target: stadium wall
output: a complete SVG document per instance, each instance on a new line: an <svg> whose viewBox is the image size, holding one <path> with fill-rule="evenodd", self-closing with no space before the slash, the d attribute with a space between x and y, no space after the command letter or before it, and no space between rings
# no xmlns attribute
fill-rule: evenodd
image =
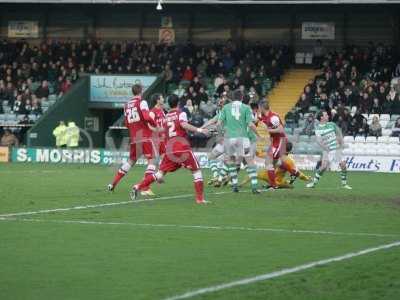
<svg viewBox="0 0 400 300"><path fill-rule="evenodd" d="M129 158L129 152L121 150L91 149L66 149L44 148L12 148L11 153L11 161L17 163L21 162L28 163L64 163L93 164L108 165L121 163ZM400 173L400 158L391 156L369 156L359 155L357 156L345 156L344 158L350 171L363 171L372 172L395 173ZM314 170L315 167L320 157L319 155L293 155L299 169L306 170ZM208 152L194 152L202 168L209 168ZM137 165L145 165L146 161L140 158Z"/></svg>
<svg viewBox="0 0 400 300"><path fill-rule="evenodd" d="M298 50L303 50L314 44L314 40L301 40L301 22L335 22L335 40L324 40L325 45L331 47L340 47L346 44L366 44L370 41L397 44L399 39L399 29L400 19L398 6L390 5L365 5L361 6L343 5L309 5L283 6L267 5L229 6L205 5L189 6L165 5L163 11L159 12L151 5L45 5L37 4L33 6L21 5L0 4L0 38L7 37L7 32L8 21L19 20L27 20L38 21L40 27L39 34L40 38L82 39L92 37L114 40L119 39L142 39L146 41L157 41L162 16L172 16L177 43L190 39L198 44L230 39L239 40L243 39L253 41L257 40L290 44Z"/></svg>
<svg viewBox="0 0 400 300"><path fill-rule="evenodd" d="M85 76L77 81L68 93L66 94L52 106L47 111L35 124L27 133L27 145L30 147L34 147L43 146L50 147L55 145L55 139L52 133L61 120L68 122L73 121L80 129L85 129L85 118L97 118L99 119L98 123L99 127L97 131L85 131L90 135L89 139L85 134L81 134L82 139L79 144L84 147L101 147L104 143L103 115L98 111L89 109L88 105L89 91L89 78Z"/></svg>

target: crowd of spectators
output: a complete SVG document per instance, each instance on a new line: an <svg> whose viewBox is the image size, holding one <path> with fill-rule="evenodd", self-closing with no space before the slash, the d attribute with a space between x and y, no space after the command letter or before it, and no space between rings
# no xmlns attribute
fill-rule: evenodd
<svg viewBox="0 0 400 300"><path fill-rule="evenodd" d="M202 46L195 45L190 42L171 46L139 41L131 41L111 42L99 40L74 41L70 40L47 40L35 45L23 40L18 41L2 40L0 44L0 112L21 115L43 114L43 107L49 99L50 94L61 96L67 92L82 73L101 74L158 74L163 72L167 84L180 98L180 104L196 122L214 116L217 106L217 98L238 88L242 90L251 101L256 101L265 95L265 91L262 87L262 78L269 78L272 82L279 81L284 69L290 64L290 54L287 46L273 46L259 43L235 45L231 40L221 44ZM7 111L3 111L3 106L8 107Z"/></svg>
<svg viewBox="0 0 400 300"><path fill-rule="evenodd" d="M296 112L289 114L290 118L297 119L309 113L314 113L319 110L327 110L334 122L338 124L344 135L363 136L382 136L382 127L378 117L374 118L369 123L365 114L400 114L400 86L392 79L400 75L400 64L396 66L398 60L397 53L394 47L387 47L381 44L375 45L370 42L368 47L364 48L349 46L338 52L330 52L321 59L322 72L307 84L296 105ZM309 135L313 134L312 130L313 116L307 116L302 133ZM300 116L293 117L297 112Z"/></svg>

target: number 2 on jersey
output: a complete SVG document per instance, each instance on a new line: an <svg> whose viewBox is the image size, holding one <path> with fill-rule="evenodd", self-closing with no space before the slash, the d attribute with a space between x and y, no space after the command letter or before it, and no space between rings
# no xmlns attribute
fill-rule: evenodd
<svg viewBox="0 0 400 300"><path fill-rule="evenodd" d="M168 131L168 135L171 139L171 137L175 137L177 135L176 131L175 124L174 122L167 122Z"/></svg>
<svg viewBox="0 0 400 300"><path fill-rule="evenodd" d="M128 108L126 112L126 115L128 123L134 123L140 121L140 116L138 112L136 107L131 107L133 108Z"/></svg>

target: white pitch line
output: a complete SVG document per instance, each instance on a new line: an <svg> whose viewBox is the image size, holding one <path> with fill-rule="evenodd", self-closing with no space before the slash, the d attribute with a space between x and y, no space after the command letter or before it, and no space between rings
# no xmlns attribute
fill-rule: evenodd
<svg viewBox="0 0 400 300"><path fill-rule="evenodd" d="M90 205L85 205L63 208L57 208L40 210L36 211L18 212L12 213L0 214L0 218L8 217L23 216L30 215L43 214L57 212L62 212L74 210L78 210L103 207L123 205L135 203L148 202L159 200L163 200L180 199L184 198L193 197L193 194L184 194L182 195L169 196L135 200L133 201L127 201L107 203L94 204ZM207 195L219 195L231 193L233 192L229 191L224 191L222 192L212 193Z"/></svg>
<svg viewBox="0 0 400 300"><path fill-rule="evenodd" d="M235 281L194 290L185 293L180 295L176 295L163 300L176 300L193 298L193 297L232 288L238 286L248 285L253 283L267 280L289 274L294 273L313 268L319 266L326 265L334 262L338 262L350 259L378 251L400 246L400 240L392 243L366 249L355 252L348 253L343 255L329 258L322 260L316 261L290 268L283 269L275 272L267 273L252 277L240 279Z"/></svg>
<svg viewBox="0 0 400 300"><path fill-rule="evenodd" d="M29 219L4 217L0 217L0 221L9 221L32 222L50 223L73 224L103 225L114 225L138 227L169 228L191 229L206 230L235 231L271 232L301 234L327 235L346 236L356 236L379 237L399 237L399 234L364 233L344 232L339 232L316 230L305 230L273 228L229 226L207 225L195 225L173 224L136 223L124 222L106 222L102 221L80 220L62 220L40 219Z"/></svg>

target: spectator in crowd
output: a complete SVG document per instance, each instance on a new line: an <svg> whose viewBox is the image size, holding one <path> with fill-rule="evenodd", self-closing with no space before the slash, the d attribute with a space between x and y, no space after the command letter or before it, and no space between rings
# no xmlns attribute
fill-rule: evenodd
<svg viewBox="0 0 400 300"><path fill-rule="evenodd" d="M310 106L310 98L307 97L306 93L303 93L300 97L300 98L297 104L297 107L299 107L299 111L303 114L304 114L309 111L308 110Z"/></svg>
<svg viewBox="0 0 400 300"><path fill-rule="evenodd" d="M313 58L314 64L316 68L320 68L322 63L323 58L325 54L325 49L322 44L322 42L321 40L317 40L313 50Z"/></svg>
<svg viewBox="0 0 400 300"><path fill-rule="evenodd" d="M214 116L217 109L217 105L210 100L206 101L208 102L201 102L200 105L200 111L203 116L208 119L212 118Z"/></svg>
<svg viewBox="0 0 400 300"><path fill-rule="evenodd" d="M396 137L400 137L400 117L398 118L397 119L393 125L392 130L391 136Z"/></svg>
<svg viewBox="0 0 400 300"><path fill-rule="evenodd" d="M367 122L367 119L364 118L361 124L357 126L356 136L362 136L366 137L368 135L369 131L369 126Z"/></svg>
<svg viewBox="0 0 400 300"><path fill-rule="evenodd" d="M370 113L377 114L381 114L383 111L381 106L379 102L379 100L376 96L373 100L372 107L371 105Z"/></svg>
<svg viewBox="0 0 400 300"><path fill-rule="evenodd" d="M314 114L310 113L305 121L305 124L303 129L301 132L302 135L306 135L310 136L315 134L315 119Z"/></svg>
<svg viewBox="0 0 400 300"><path fill-rule="evenodd" d="M19 144L19 142L17 138L9 129L5 129L4 132L4 133L0 141L0 145L3 146L9 147L12 146L18 146Z"/></svg>
<svg viewBox="0 0 400 300"><path fill-rule="evenodd" d="M382 136L382 127L379 121L379 120L378 116L374 116L372 120L372 122L370 126L369 127L369 135L371 136L375 136L377 137Z"/></svg>
<svg viewBox="0 0 400 300"><path fill-rule="evenodd" d="M48 99L49 93L49 89L47 80L43 80L41 86L37 89L35 93L36 97L42 101L46 101Z"/></svg>

